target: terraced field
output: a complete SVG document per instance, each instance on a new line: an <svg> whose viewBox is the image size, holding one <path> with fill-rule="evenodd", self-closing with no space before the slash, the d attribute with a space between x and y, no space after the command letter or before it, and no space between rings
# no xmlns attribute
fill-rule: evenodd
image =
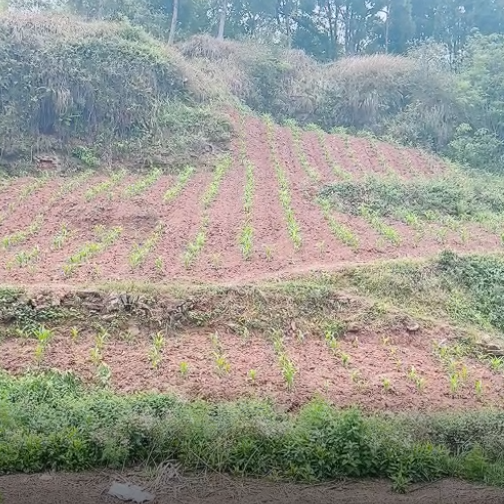
<svg viewBox="0 0 504 504"><path fill-rule="evenodd" d="M363 208L358 215L339 211L326 201L317 200L317 194L324 185L347 180L359 180L371 174L388 179L409 180L447 173L449 169L443 162L418 151L395 147L370 140L276 126L267 121L251 118L241 122L231 155L220 158L213 170L199 172L189 167L178 175L166 176L155 170L139 177L120 172L107 176L84 173L72 179L49 177L40 179L24 178L5 181L1 185L0 236L0 270L3 283L78 283L129 279L153 282L181 279L204 281L244 281L319 268L327 269L384 258L417 257L428 256L446 248L462 251L492 251L501 248L501 235L473 222L458 228L432 219L424 226L421 236L413 223L390 218L382 219Z"/></svg>
<svg viewBox="0 0 504 504"><path fill-rule="evenodd" d="M17 373L34 364L69 369L94 381L102 370L118 390L172 390L191 397L230 398L260 394L296 408L320 393L338 404L389 410L463 408L502 403L504 361L478 358L465 347L449 350L458 330L442 324L461 300L458 291L450 292L437 277L423 287L419 283L431 273L427 266L409 266L404 259L433 257L446 248L461 252L499 252L503 242L498 200L477 189L478 196L454 196L443 186L427 186L438 212L415 210L426 205L421 188L435 180L457 179L456 169L424 153L367 139L274 125L268 119L248 118L239 120L232 153L219 159L213 169L199 172L190 167L170 177L157 170L138 176L119 170L108 176L83 173L73 178L24 178L4 181L1 190L1 284L25 288L50 300L28 302L28 315L5 308L7 328L36 338L6 338L2 343L2 368ZM161 289L147 313L163 308L169 318L129 319L116 311L111 315L108 294L100 293L90 314L76 290L101 286L108 292L124 288L134 291ZM47 334L34 321L54 318L44 312L47 303L53 310L78 309ZM425 304L419 325L410 315L417 312L414 289L434 291L420 301ZM392 273L372 266L377 259L403 259ZM349 283L344 271L366 264L369 268ZM238 290L221 298L213 290L224 284ZM301 278L300 283L270 284L271 280L292 276ZM192 294L176 287L203 284L202 290ZM468 205L457 219L448 204ZM182 326L173 326L174 312L184 313ZM444 312L434 321L427 319L444 302ZM5 294L4 304L17 303L17 295ZM390 298L392 291L404 292L410 297ZM311 270L327 272L315 278ZM439 304L430 297L440 295ZM382 298L373 301L377 290Z"/></svg>

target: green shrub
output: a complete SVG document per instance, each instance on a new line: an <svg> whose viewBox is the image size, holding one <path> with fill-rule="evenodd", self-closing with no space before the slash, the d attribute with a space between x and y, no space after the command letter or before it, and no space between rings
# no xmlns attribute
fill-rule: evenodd
<svg viewBox="0 0 504 504"><path fill-rule="evenodd" d="M329 199L342 210L357 215L362 203L383 217L399 217L406 212L413 212L421 216L431 214L461 218L476 218L487 213L497 215L504 212L504 180L497 176L485 175L480 173L452 171L445 176L405 181L397 179L369 176L360 181L344 181L333 184L322 189L321 196Z"/></svg>
<svg viewBox="0 0 504 504"><path fill-rule="evenodd" d="M385 415L365 416L356 410L338 410L321 401L313 401L295 415L280 413L269 403L248 401L214 404L199 401L190 403L159 394L115 395L110 391L86 389L72 374L48 372L15 378L5 374L0 374L0 472L56 470L80 470L92 467L110 466L117 467L145 462L156 464L168 459L178 459L186 470L211 469L245 475L261 476L272 475L306 481L320 481L342 477L390 477L399 491L410 482L430 480L449 475L487 481L489 469L494 484L504 484L500 445L494 433L502 431L502 415L483 413L456 416L446 415L418 417ZM455 437L461 450L453 451L452 441ZM482 426L478 432L474 428L476 421Z"/></svg>

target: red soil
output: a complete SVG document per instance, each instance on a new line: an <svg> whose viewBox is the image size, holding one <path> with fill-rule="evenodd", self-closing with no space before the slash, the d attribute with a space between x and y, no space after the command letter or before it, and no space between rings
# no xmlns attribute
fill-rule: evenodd
<svg viewBox="0 0 504 504"><path fill-rule="evenodd" d="M384 342L375 335L359 334L357 338L341 342L340 349L350 356L348 365L344 366L340 357L334 356L322 340L307 335L303 341L287 339L285 348L297 371L292 390L287 389L272 343L256 335L245 340L235 335L219 333L220 345L230 369L228 373L218 371L209 333L184 333L167 339L161 365L157 371L153 370L148 359L149 335L137 335L133 341L114 339L108 341L103 352L104 362L111 368L113 388L123 392L146 391L172 392L188 398L203 398L212 400L235 399L241 397L267 397L290 409L296 409L317 396L321 396L342 407L357 405L368 411L385 410L395 411L414 410L434 411L502 406L504 397L504 375L492 373L483 363L468 358L463 361L467 369L467 377L456 392L450 389L449 373L433 352L433 341L439 338L435 335L422 334L415 338L403 333L391 334L390 341ZM77 343L72 343L68 335L56 336L49 346L42 365L63 370L72 370L89 381L96 380L96 372L89 353L94 345L93 336L83 334ZM1 367L10 373L20 373L35 365L34 361L35 341L10 338L1 343L2 358ZM418 387L409 375L413 366L424 385ZM188 372L184 377L180 372L181 362L188 363ZM478 395L476 384L479 379L484 390ZM255 370L255 380L251 379L250 370Z"/></svg>
<svg viewBox="0 0 504 504"><path fill-rule="evenodd" d="M86 283L98 280L140 280L148 282L163 282L177 280L204 281L246 281L280 274L343 266L347 263L364 262L379 258L420 257L435 254L448 247L461 251L489 251L501 249L500 237L475 225L468 226L467 244L453 231L447 231L444 243L434 224L418 244L414 243L415 232L403 223L387 222L400 233L402 241L398 246L388 243L362 218L334 213L335 219L349 228L359 240L360 246L356 252L340 242L332 233L315 198L320 185L337 179L337 175L327 161L317 135L312 132L304 133L301 144L310 165L320 176L320 183L313 182L303 168L294 146L290 130L276 128L275 139L280 165L289 180L293 211L301 228L302 244L299 250L295 250L287 232L284 212L280 204L278 182L271 160L265 127L257 118L250 118L246 124L247 155L254 167L255 185L252 210L253 252L250 261L243 258L238 239L245 220L243 207L245 170L240 161L237 141L234 147L233 164L223 178L217 197L208 210L208 223L204 248L192 267L186 268L181 256L200 231L204 214L201 198L211 179L211 172L197 173L175 200L165 204L163 194L174 181L173 177L163 176L151 187L138 196L128 197L124 190L140 176L130 175L111 191L100 194L87 202L85 191L106 179L103 175L93 176L60 198L52 198L68 179L50 179L26 198L21 198L21 191L34 179L15 179L0 190L0 240L29 226L41 211L44 217L41 229L0 254L0 281L7 283ZM349 150L341 137L326 134L324 143L335 163L357 179L371 172L384 173L384 167L367 139L350 139ZM402 177L439 173L445 169L441 161L416 151L378 143L376 148L391 169ZM116 242L89 258L88 262L78 266L72 276L65 278L63 268L68 259L86 243L96 241L95 225L103 225L107 230L120 225L123 232ZM159 221L165 224L165 234L147 255L143 263L134 268L130 264L130 256L136 244L141 245L150 237ZM29 266L19 267L15 261L17 253L31 251L36 245L40 249L39 259ZM55 249L52 242L64 223L72 233L60 249Z"/></svg>

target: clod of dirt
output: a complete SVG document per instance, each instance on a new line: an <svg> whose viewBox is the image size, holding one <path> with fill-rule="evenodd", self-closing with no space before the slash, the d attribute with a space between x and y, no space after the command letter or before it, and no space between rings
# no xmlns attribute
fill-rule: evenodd
<svg viewBox="0 0 504 504"><path fill-rule="evenodd" d="M141 504L145 502L149 502L153 500L155 496L145 491L140 487L133 485L129 483L125 484L114 482L108 492L108 494L119 499L123 501L132 501L136 503Z"/></svg>

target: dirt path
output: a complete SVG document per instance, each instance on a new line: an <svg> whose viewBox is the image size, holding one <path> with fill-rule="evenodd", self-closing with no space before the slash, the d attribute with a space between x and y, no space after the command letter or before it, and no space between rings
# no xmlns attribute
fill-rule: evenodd
<svg viewBox="0 0 504 504"><path fill-rule="evenodd" d="M147 478L138 472L118 474L110 472L96 472L76 474L13 475L0 477L0 488L4 504L77 504L118 503L122 502L106 494L113 482L130 482L140 485L154 494L156 499L151 504L220 504L226 502L245 504L317 504L321 503L356 504L393 504L397 503L420 504L502 504L504 500L504 490L468 484L460 481L446 480L410 488L407 494L403 495L392 492L390 482L382 481L338 482L321 485L299 485L287 483L274 483L261 480L238 480L223 476L213 476L181 477L176 474L170 478L170 474L158 474Z"/></svg>

